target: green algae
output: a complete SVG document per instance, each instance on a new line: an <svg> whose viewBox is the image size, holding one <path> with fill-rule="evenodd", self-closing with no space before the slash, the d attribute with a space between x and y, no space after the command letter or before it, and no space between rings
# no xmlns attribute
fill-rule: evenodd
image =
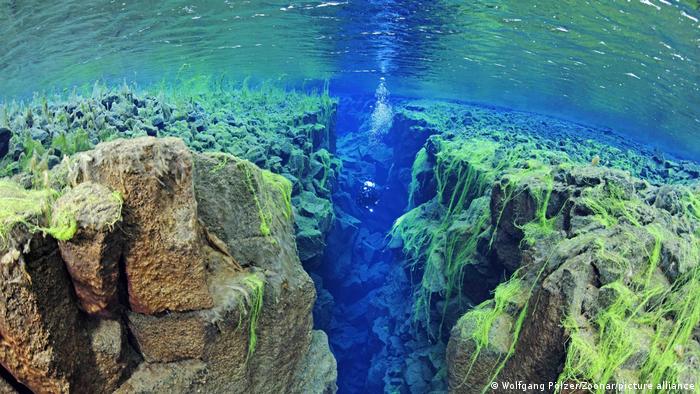
<svg viewBox="0 0 700 394"><path fill-rule="evenodd" d="M267 237L271 235L270 223L272 219L272 216L268 210L264 208L261 198L256 190L254 183L253 174L251 168L253 164L246 161L240 161L237 165L239 169L243 170L245 174L247 187L253 198L256 208L258 212L258 216L260 221L259 230L262 235Z"/></svg>
<svg viewBox="0 0 700 394"><path fill-rule="evenodd" d="M584 186L582 194L575 200L590 211L592 219L606 229L622 229L620 236L629 241L610 247L605 237L593 234L587 238L596 258L620 268L620 278L604 285L600 289L610 295L610 302L597 311L592 320L571 314L561 318L568 337L567 351L560 382L580 381L615 382L621 369L645 354L635 368L641 381L653 382L676 381L686 372L682 356L700 320L698 268L693 268L666 286L659 282L657 276L666 242L680 242L684 267L695 267L700 257L696 230L691 240L681 238L658 223L647 224L648 203L637 196L635 191L626 189L614 179L607 179L599 184ZM435 276L460 276L459 270L449 270L451 260L461 262L473 247L468 241L464 250L449 250L444 241L447 228L442 221L452 222L470 201L487 193L487 187L498 177L502 194L497 207L495 227L500 222L506 205L520 193L527 192L535 208L533 217L515 226L523 232L523 249L548 244L545 248L555 249L561 240L551 237L556 230L561 210L548 216L556 171L576 167L566 155L513 149L505 154L491 144L482 144L484 149L469 151L475 142L468 139L453 143L460 146L458 150L444 151L451 148L449 143L441 144L436 159L450 157L451 162L434 165L438 189L439 208L427 203L412 209L396 222L391 237L400 238L411 269L423 269L423 282L419 284L414 302L414 315L429 317ZM530 307L532 295L548 263L544 263L529 284L517 273L495 290L494 299L479 305L461 317L458 326L469 328L468 336L475 344L469 372L485 348L490 346L490 334L496 320L504 314L516 316L510 331L510 344L497 361L490 380L496 379L516 350L519 337ZM698 219L700 212L697 193L683 192L680 196L682 215ZM412 170L412 196L418 186L417 175L430 167L424 149L417 154ZM630 261L640 255L646 256L642 267ZM447 285L440 292L447 301L452 296ZM637 229L646 235L647 241L639 242L640 235L626 228ZM459 159L468 160L468 165L460 167ZM434 259L435 254L446 257Z"/></svg>
<svg viewBox="0 0 700 394"><path fill-rule="evenodd" d="M242 283L249 288L252 292L249 303L249 310L247 313L249 316L249 336L247 360L254 354L257 344L257 329L263 305L264 297L264 291L265 283L257 274L248 274L242 279Z"/></svg>
<svg viewBox="0 0 700 394"><path fill-rule="evenodd" d="M647 180L653 184L684 182L697 178L695 169L692 174L681 170L671 173L668 167L675 167L678 163L652 157L652 152L638 145L632 144L626 139L611 133L603 133L581 126L566 124L556 119L538 116L528 113L508 112L506 116L500 111L474 105L428 100L412 100L395 107L396 115L419 125L421 129L454 134L461 138L496 138L501 144L526 146L529 151L537 150L567 157L567 161L581 165L589 165L594 157L599 157L600 165L626 171L636 177Z"/></svg>
<svg viewBox="0 0 700 394"><path fill-rule="evenodd" d="M586 189L583 201L593 212L595 217L604 227L608 228L617 224L620 218L624 218L633 225L637 227L641 225L635 214L636 210L642 203L639 199L631 198L628 195L621 187L614 182L609 181L595 187Z"/></svg>
<svg viewBox="0 0 700 394"><path fill-rule="evenodd" d="M70 156L76 153L86 151L92 148L93 146L86 131L81 128L72 133L62 133L54 136L51 142L51 147L65 156ZM102 139L106 141L106 138Z"/></svg>
<svg viewBox="0 0 700 394"><path fill-rule="evenodd" d="M291 182L282 176L278 175L266 170L262 170L262 178L264 182L273 187L273 189L278 191L281 195L284 203L284 207L283 211L286 218L291 220L292 216L292 205L291 200L292 186Z"/></svg>
<svg viewBox="0 0 700 394"><path fill-rule="evenodd" d="M523 297L524 293L523 281L515 275L509 280L502 283L494 290L494 298L475 307L467 313L462 316L458 324L463 327L467 325L472 325L475 327L469 335L476 344L476 349L472 357L472 366L481 351L489 345L491 329L497 317L505 313L507 308L511 305L518 305L518 299ZM468 334L463 331L461 335L465 336Z"/></svg>
<svg viewBox="0 0 700 394"><path fill-rule="evenodd" d="M439 200L446 206L448 217L466 208L474 197L482 195L493 180L494 175L500 169L493 163L496 151L499 145L493 141L485 139L473 139L458 145L449 144L437 154L437 162L435 175Z"/></svg>
<svg viewBox="0 0 700 394"><path fill-rule="evenodd" d="M258 344L258 327L261 315L263 311L265 288L266 283L263 275L255 272L246 272L235 278L227 287L235 291L230 294L235 295L231 299L239 309L237 326L237 330L242 328L245 321L248 329L248 340L246 356L246 364L254 354ZM222 317L218 311L214 311L211 316L213 324L218 325Z"/></svg>
<svg viewBox="0 0 700 394"><path fill-rule="evenodd" d="M257 210L260 222L259 229L261 234L266 237L271 235L271 231L272 221L275 216L275 212L281 209L283 215L288 219L292 219L292 211L291 196L292 186L290 181L283 177L266 170L261 170L261 175L262 181L271 186L273 190L279 193L283 202L283 206L279 207L273 197L267 196L261 196L256 187L253 171L254 164L247 161L239 161L236 166L244 172L246 185L251 194Z"/></svg>
<svg viewBox="0 0 700 394"><path fill-rule="evenodd" d="M12 230L19 225L23 225L30 232L42 232L50 235L58 240L65 241L71 239L77 230L76 217L69 212L52 212L52 204L61 195L58 191L47 188L35 190L28 190L9 180L0 180L0 245L3 249L7 247Z"/></svg>
<svg viewBox="0 0 700 394"><path fill-rule="evenodd" d="M504 194L495 228L497 227L506 205L518 193L523 192L518 187L524 179L536 179L541 186L532 192L536 207L536 219L521 226L529 243L554 232L554 219L546 216L547 209L553 186L553 169L538 160L528 158L534 156L554 161L567 161L560 155L549 156L523 147L505 148L494 140L478 137L451 142L440 140L434 171L437 188L437 200L442 208L438 220L426 220L421 217L424 213L424 206L415 208L397 220L389 236L403 240L403 253L408 257L411 270L421 265L423 272L414 300L414 320L424 319L426 326L430 326L431 299L436 290L435 281L444 283L436 288L445 300L457 299L461 305L462 299L462 286L465 267L475 261L477 242L489 222L491 212L488 206L480 208L471 205L478 198L487 195L497 177L501 176ZM450 226L470 210L481 209L471 218L473 222L468 233L456 235L449 232ZM427 153L424 149L418 152L412 171L412 196L419 185L415 175L426 167ZM447 302L442 310L441 329L447 310ZM496 234L494 230L491 234L490 248L494 241Z"/></svg>
<svg viewBox="0 0 700 394"><path fill-rule="evenodd" d="M634 210L623 210L613 204L606 212L612 217L608 223L623 219L634 228L640 228L651 237L651 247L643 246L646 257L644 266L636 268L636 276L627 279L621 278L600 288L611 293L609 305L605 306L589 322L581 316L570 315L562 322L569 336L565 365L559 377L560 382L575 381L607 383L619 381L621 370L632 369L638 380L656 386L665 382L679 382L685 368L683 354L692 337L692 332L700 322L700 270L698 265L698 237L680 238L655 222L643 227L633 215ZM694 267L667 286L653 279L659 265L664 244L672 240L679 242L683 258ZM612 259L622 266L630 267L635 250L631 247L621 254L615 254ZM620 193L613 189L606 200L621 201ZM628 365L634 357L639 358L632 367ZM601 257L610 258L610 254L604 252ZM633 241L631 234L628 238L631 246ZM604 245L604 241L599 240L598 245ZM649 392L659 392L664 391L654 389ZM597 393L606 392L601 388Z"/></svg>
<svg viewBox="0 0 700 394"><path fill-rule="evenodd" d="M194 81L184 80L171 84L161 84L140 90L135 86L125 84L119 88L113 88L97 83L92 87L92 93L83 96L75 93L69 96L56 95L50 102L37 99L25 105L14 103L0 105L9 128L12 132L12 144L26 150L26 162L32 158L32 150L41 144L43 149L39 157L51 148L65 156L88 149L94 144L118 137L129 138L148 135L171 136L182 138L191 149L223 152L250 159L242 149L256 145L267 149L280 139L280 132L285 137L309 132L308 126L316 126L324 134L317 139L328 146L337 101L329 96L327 86L320 92L300 92L283 90L268 82L254 88L226 83L206 77L196 77ZM50 131L45 142L32 141L27 124L28 113L32 124L40 120ZM153 125L159 117L165 126L158 130ZM322 147L311 144L305 148L308 153ZM34 107L47 107L38 114L31 112ZM81 113L79 117L65 108L74 108ZM7 168L9 174L16 173L17 168ZM132 108L133 103L139 103L137 108ZM189 119L193 115L196 121Z"/></svg>
<svg viewBox="0 0 700 394"><path fill-rule="evenodd" d="M321 178L319 182L320 186L324 189L328 189L328 182L329 176L332 172L333 159L330 153L325 149L320 149L313 153L312 158L318 161L322 166L320 171L322 174Z"/></svg>
<svg viewBox="0 0 700 394"><path fill-rule="evenodd" d="M0 161L0 177L30 174L35 188L52 182L45 176L63 157L115 138L133 138L147 136L180 138L192 151L228 154L247 160L259 167L281 175L292 182L291 191L296 195L306 191L328 201L342 164L332 153L335 147L334 125L337 100L329 95L327 82L320 90L302 91L286 90L279 87L279 82L254 85L248 82L238 84L202 76L182 77L171 83L162 83L141 88L133 84L111 87L98 82L87 88L46 98L37 96L30 102L0 104L1 110L11 131L10 153ZM272 231L268 209L260 200L261 234L268 235ZM321 229L321 222L307 221L296 229L299 233ZM291 198L280 203L287 217L292 217ZM28 128L26 118L30 108L32 123L41 124L42 131ZM273 186L286 194L286 181L273 181ZM227 157L211 170L215 173L225 166ZM310 250L306 255L319 254Z"/></svg>
<svg viewBox="0 0 700 394"><path fill-rule="evenodd" d="M225 155L221 155L218 159L219 161L215 166L210 169L211 174L215 174L219 172L225 168L229 161L230 157L231 156Z"/></svg>
<svg viewBox="0 0 700 394"><path fill-rule="evenodd" d="M431 169L428 161L428 156L427 152L425 148L421 148L417 153L413 162L412 167L411 182L409 186L408 207L409 209L415 207L415 193L419 187L418 176L420 172L427 171Z"/></svg>
<svg viewBox="0 0 700 394"><path fill-rule="evenodd" d="M569 334L569 340L566 359L559 381L587 382L593 381L605 384L619 379L620 370L636 355L643 355L641 363L636 360L637 380L651 384L655 387L664 382L678 382L680 376L686 368L683 361L683 354L695 328L700 322L700 309L697 302L700 296L700 277L696 268L669 289L656 285L643 288L630 288L619 280L602 288L614 290L614 301L607 307L599 311L592 323L577 320L574 316L568 316L563 323ZM602 389L596 393L605 393Z"/></svg>
<svg viewBox="0 0 700 394"><path fill-rule="evenodd" d="M478 218L466 234L448 231L455 219L470 209L475 198L481 196L490 185L497 170L493 170L493 160L499 144L489 140L479 139L463 145L444 143L437 157L434 174L437 185L437 199L444 210L439 221L427 221L421 218L422 206L411 210L396 221L390 233L390 238L401 239L404 253L409 259L410 268L415 269L421 262L423 273L414 300L414 321L424 320L428 328L431 324L430 319L431 298L434 292L439 291L445 299L452 299L455 294L461 303L461 285L464 274L464 268L473 261L478 239L488 219L488 208L473 207ZM440 328L444 322L447 305L446 303L441 317ZM426 155L424 151L418 154L419 160ZM414 172L413 186L417 185Z"/></svg>
<svg viewBox="0 0 700 394"><path fill-rule="evenodd" d="M553 188L553 173L554 169L538 160L531 159L526 161L524 166L517 168L509 168L500 181L504 192L500 204L501 208L498 214L495 226L499 226L505 208L516 195L525 191L518 187L527 179L529 183L528 191L535 205L534 219L516 227L520 228L524 234L523 241L532 246L536 241L551 235L554 231L554 217L548 219L547 211ZM495 230L489 245L492 249L496 234Z"/></svg>

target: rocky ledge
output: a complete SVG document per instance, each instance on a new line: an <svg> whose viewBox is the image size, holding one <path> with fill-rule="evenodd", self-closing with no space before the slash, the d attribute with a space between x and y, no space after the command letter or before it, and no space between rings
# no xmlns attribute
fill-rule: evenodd
<svg viewBox="0 0 700 394"><path fill-rule="evenodd" d="M513 138L449 135L430 137L413 165L412 201L418 205L397 221L391 245L407 255L407 268L415 278L414 315L417 323L439 340L449 336L445 364L450 393L490 393L493 382L544 384L547 391L556 391L547 384L596 383L604 388L591 390L602 393L619 384L652 384L655 392L697 391L700 375L700 186L685 178L655 185L625 171L601 166L598 161L580 162L564 151L542 150ZM497 392L523 392L522 385L507 389L499 385ZM562 389L556 392L588 392Z"/></svg>
<svg viewBox="0 0 700 394"><path fill-rule="evenodd" d="M540 169L524 169L504 175L491 190L492 258L513 275L494 290L494 297L463 315L454 326L448 347L449 384L452 392L480 392L492 382L513 382L574 384L578 383L619 384L672 384L698 388L700 373L700 303L700 268L698 235L700 216L696 189L678 185L653 186L618 170L586 166L545 166Z"/></svg>
<svg viewBox="0 0 700 394"><path fill-rule="evenodd" d="M44 174L44 189L27 190L6 179L0 186L0 234L2 239L0 281L0 363L17 390L23 385L37 393L93 392L97 393L204 392L218 393L255 392L327 393L335 391L336 366L324 332L312 330L311 310L316 296L313 283L300 264L295 241L291 202L291 182L232 155L191 153L180 139L144 137L103 143L92 150L75 155Z"/></svg>

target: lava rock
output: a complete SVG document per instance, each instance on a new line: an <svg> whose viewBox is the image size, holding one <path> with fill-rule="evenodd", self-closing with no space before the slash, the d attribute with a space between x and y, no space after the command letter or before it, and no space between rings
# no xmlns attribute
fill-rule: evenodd
<svg viewBox="0 0 700 394"><path fill-rule="evenodd" d="M114 230L121 218L122 200L103 185L85 182L70 190L55 203L53 208L54 218L59 218L63 215L70 215L76 220L78 229L70 240L59 242L60 251L72 280L81 308L89 314L94 314L110 317L118 304L119 260L121 256L121 238Z"/></svg>
<svg viewBox="0 0 700 394"><path fill-rule="evenodd" d="M4 157L9 153L10 145L10 141L12 136L12 132L8 129L0 126L0 159Z"/></svg>
<svg viewBox="0 0 700 394"><path fill-rule="evenodd" d="M124 199L126 239L129 248L124 252L125 272L129 288L128 292L131 309L136 313L153 314L165 311L182 311L209 308L214 305L208 290L205 276L206 268L205 256L201 254L194 191L192 185L192 156L181 141L172 138L156 139L148 137L128 141L120 140L99 145L95 150L79 154L75 157L73 170L78 179L99 183L120 192ZM154 236L158 236L159 242L151 242ZM180 261L176 266L172 261Z"/></svg>
<svg viewBox="0 0 700 394"><path fill-rule="evenodd" d="M49 133L46 130L33 128L31 130L31 136L33 140L39 141L43 143L47 141L49 137Z"/></svg>

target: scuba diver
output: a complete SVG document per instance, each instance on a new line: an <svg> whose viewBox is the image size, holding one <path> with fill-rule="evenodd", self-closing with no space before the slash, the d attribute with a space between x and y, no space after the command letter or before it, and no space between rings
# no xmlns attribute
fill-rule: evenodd
<svg viewBox="0 0 700 394"><path fill-rule="evenodd" d="M373 207L377 205L379 201L380 194L376 183L370 180L366 180L362 185L357 196L357 203L361 206L366 209L370 212L374 212Z"/></svg>

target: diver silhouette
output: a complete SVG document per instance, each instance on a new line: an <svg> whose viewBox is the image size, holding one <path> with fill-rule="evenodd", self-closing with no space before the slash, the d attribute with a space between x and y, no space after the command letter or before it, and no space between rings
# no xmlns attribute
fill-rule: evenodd
<svg viewBox="0 0 700 394"><path fill-rule="evenodd" d="M357 203L361 206L366 209L370 212L374 212L374 206L378 205L380 194L377 185L374 181L370 180L365 180L361 186L357 196Z"/></svg>

